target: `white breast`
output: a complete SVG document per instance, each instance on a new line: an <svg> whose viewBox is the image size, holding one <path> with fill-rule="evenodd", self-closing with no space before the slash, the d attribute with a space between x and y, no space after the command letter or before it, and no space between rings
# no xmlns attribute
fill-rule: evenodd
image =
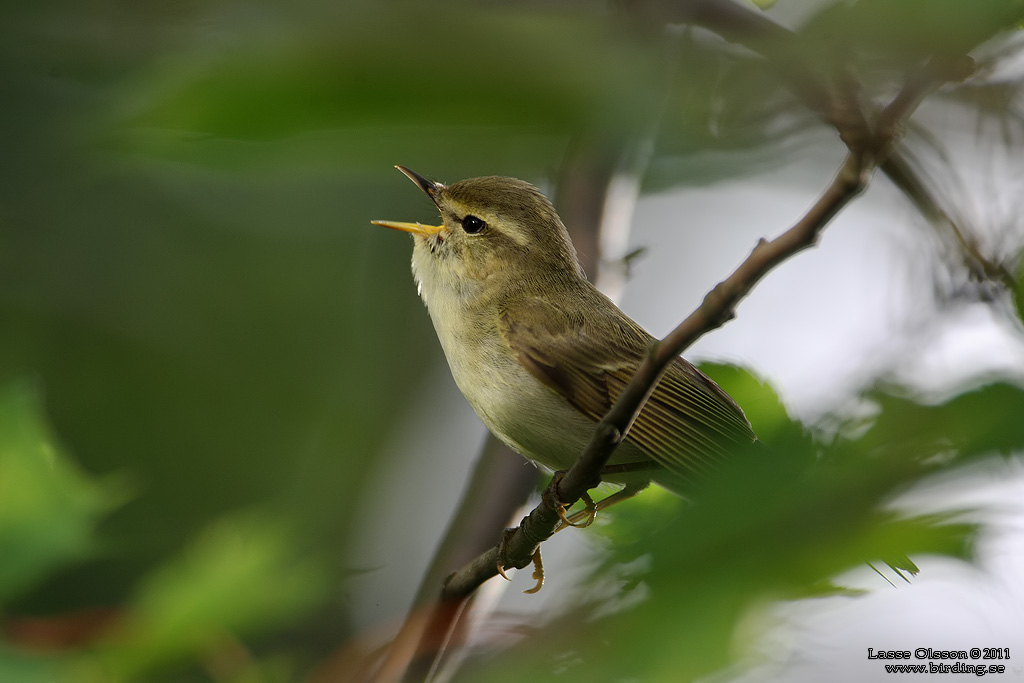
<svg viewBox="0 0 1024 683"><path fill-rule="evenodd" d="M568 469L583 450L594 429L594 422L579 412L564 399L525 370L506 343L497 328L498 312L482 305L478 281L467 278L445 277L443 269L437 268L433 256L422 240L417 239L412 262L413 271L421 297L426 305L456 383L476 413L492 433L520 454L552 470ZM628 441L618 448L612 462L637 462L647 457Z"/></svg>

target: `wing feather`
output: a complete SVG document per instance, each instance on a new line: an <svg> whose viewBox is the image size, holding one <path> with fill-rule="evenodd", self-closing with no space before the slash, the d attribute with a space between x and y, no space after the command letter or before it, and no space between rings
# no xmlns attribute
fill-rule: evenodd
<svg viewBox="0 0 1024 683"><path fill-rule="evenodd" d="M603 417L631 379L653 338L617 309L612 309L617 315L589 321L575 311L570 312L538 298L526 298L502 309L499 319L499 329L525 369L595 422ZM709 378L681 357L671 364L633 425L627 437L652 459L685 481L699 480L724 463L731 449L755 439L750 426L739 406Z"/></svg>

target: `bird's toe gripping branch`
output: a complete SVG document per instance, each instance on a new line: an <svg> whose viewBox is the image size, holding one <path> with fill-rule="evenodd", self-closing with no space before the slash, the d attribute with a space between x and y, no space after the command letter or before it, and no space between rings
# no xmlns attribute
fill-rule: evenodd
<svg viewBox="0 0 1024 683"><path fill-rule="evenodd" d="M507 547L510 540L517 530L516 528L510 528L504 530L498 546L498 552L497 571L500 576L506 580L511 581L511 579L505 572L504 568L506 563ZM539 544L535 550L531 558L534 569L532 576L536 582L535 586L522 592L529 594L537 593L543 587L545 575L541 553Z"/></svg>
<svg viewBox="0 0 1024 683"><path fill-rule="evenodd" d="M595 520L597 515L598 507L594 500L588 493L584 493L581 498L585 505L583 510L571 516L567 516L566 513L571 506L562 504L557 507L557 512L561 521L564 526L570 526L578 528L585 528L591 525Z"/></svg>
<svg viewBox="0 0 1024 683"><path fill-rule="evenodd" d="M567 471L557 471L542 495L542 499L546 505L557 513L562 525L556 531L569 526L580 528L588 527L594 522L598 508L593 499L588 493L584 492L580 499L584 501L585 509L571 516L566 514L571 505L561 501L558 486Z"/></svg>

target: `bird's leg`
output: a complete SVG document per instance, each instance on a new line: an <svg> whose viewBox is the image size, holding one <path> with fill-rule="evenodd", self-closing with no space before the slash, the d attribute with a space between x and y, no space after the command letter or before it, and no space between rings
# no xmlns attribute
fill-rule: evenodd
<svg viewBox="0 0 1024 683"><path fill-rule="evenodd" d="M555 529L554 534L568 526L579 527L589 526L596 518L597 512L634 496L649 485L649 481L628 484L618 491L597 502L586 492L581 498L585 505L584 509L570 516L565 515L568 506L557 499L557 484L566 472L556 472L544 495L551 508L556 510L562 524ZM539 544L532 555L532 562L534 567L533 576L537 583L533 588L523 591L529 594L537 593L544 585L545 574ZM504 559L508 543L516 531L515 527L505 530L499 542L498 549L497 573L507 580L511 581L504 569ZM618 474L642 471L651 468L649 463L626 463L628 464L608 466L605 471L610 474Z"/></svg>
<svg viewBox="0 0 1024 683"><path fill-rule="evenodd" d="M566 516L566 511L571 506L562 505L558 507L557 511L560 519L563 526L570 526L578 528L584 528L589 526L594 522L598 508L593 499L588 493L584 492L581 498L585 506L583 510L574 514L571 518ZM585 520L582 522L578 521L581 519Z"/></svg>
<svg viewBox="0 0 1024 683"><path fill-rule="evenodd" d="M581 524L570 522L566 515L566 511L572 506L561 501L558 496L558 484L567 472L566 470L555 471L551 481L543 494L543 498L550 508L557 512L563 526L586 527L593 522L596 515L596 504L586 491L581 497L585 504L586 522Z"/></svg>
<svg viewBox="0 0 1024 683"><path fill-rule="evenodd" d="M562 470L555 473L551 482L543 494L548 501L551 508L557 511L561 524L555 531L559 531L568 526L583 528L591 525L594 521L599 510L632 497L648 486L649 480L639 484L628 484L596 505L593 499L587 492L580 498L584 501L585 509L570 516L565 514L570 506L563 503L558 499L558 483L567 471ZM656 463L649 461L638 462L609 465L602 469L602 476L636 473L660 468Z"/></svg>

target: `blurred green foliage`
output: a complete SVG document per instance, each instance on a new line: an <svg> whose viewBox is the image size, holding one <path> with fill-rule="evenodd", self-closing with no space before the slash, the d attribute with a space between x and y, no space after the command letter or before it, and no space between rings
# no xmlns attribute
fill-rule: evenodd
<svg viewBox="0 0 1024 683"><path fill-rule="evenodd" d="M581 594L592 596L535 629L515 647L493 658L483 657L458 680L514 681L559 679L673 681L701 679L729 666L756 641L742 626L770 602L849 593L831 581L844 571L865 563L888 563L899 576L917 571L907 556L938 554L969 560L977 527L958 511L923 515L893 508L897 495L941 473L959 471L963 485L970 481L964 466L983 458L1024 451L1024 434L1018 417L1024 413L1024 389L997 383L931 406L880 393L873 397L878 412L857 438L814 439L794 422L782 419L774 393L751 377L733 368L717 367L710 372L725 387L746 398L747 415L764 440L733 469L721 473L691 505L667 495L642 496L607 513L615 518L598 527L609 540L607 560L595 568Z"/></svg>
<svg viewBox="0 0 1024 683"><path fill-rule="evenodd" d="M256 515L234 516L208 521L201 537L145 576L128 602L107 613L77 613L91 647L88 651L71 650L61 656L29 656L30 651L68 645L73 620L32 621L15 618L7 622L8 643L0 652L0 677L4 680L134 680L164 664L209 656L231 639L278 628L327 595L326 568L302 556L286 524ZM122 548L101 548L95 529L102 515L125 498L124 487L114 482L102 482L79 471L58 446L41 416L38 392L29 382L15 382L0 388L0 569L0 609L8 607L17 596L86 556L120 552ZM27 650L19 653L15 643Z"/></svg>
<svg viewBox="0 0 1024 683"><path fill-rule="evenodd" d="M219 648L230 651L234 640L279 630L328 595L328 569L303 556L287 526L260 515L227 518L213 521L184 552L145 578L128 608L123 624L101 643L88 658L98 660L97 670L101 679L135 680L163 664L198 657L217 657ZM286 660L270 667L281 671L281 680L292 680L298 675L294 665L281 669ZM256 673L257 663L243 660L241 667L229 677Z"/></svg>
<svg viewBox="0 0 1024 683"><path fill-rule="evenodd" d="M390 164L403 163L445 180L498 172L538 181L553 174L580 138L618 149L651 137L654 147L646 188L706 182L792 161L812 117L781 85L775 67L694 31L671 31L602 3L544 4L368 2L81 2L42 0L0 6L0 385L0 681L296 680L354 636L345 603L346 579L361 562L349 550L356 513L366 504L359 491L381 464L382 451L425 369L443 362L408 278L408 243L381 236L366 224L370 218L415 218L430 207L398 181ZM790 419L772 391L738 369L722 367L714 373L748 411L765 446L747 468L728 472L697 507L681 511L677 500L647 493L650 506L626 504L608 530L610 558L597 574L650 594L615 613L584 601L524 646L531 657L486 665L490 681L528 674L543 680L568 650L582 653L573 674L670 681L705 674L728 662L730 636L753 602L829 591L828 579L849 566L880 559L901 567L907 553L938 552L967 557L971 529L944 518L900 517L879 506L923 476L990 453L1021 448L1019 389L998 384L933 407L879 393L877 417L861 436L821 445ZM888 3L856 2L816 15L798 56L820 67L856 53L863 72L889 72L930 50L954 52L1020 17L1020 2L928 6L926 31L916 31L918 15L900 11L890 23ZM708 160L706 150L743 151Z"/></svg>
<svg viewBox="0 0 1024 683"><path fill-rule="evenodd" d="M93 549L93 527L102 514L115 506L124 495L113 482L100 483L79 472L58 450L40 415L36 392L28 382L13 382L0 387L0 533L0 557L4 558L0 568L0 604L8 602L66 563L80 559Z"/></svg>
<svg viewBox="0 0 1024 683"><path fill-rule="evenodd" d="M1013 293L1013 297L1016 315L1020 320L1024 321L1024 252L1017 256L1018 264L1016 280L1016 287Z"/></svg>

